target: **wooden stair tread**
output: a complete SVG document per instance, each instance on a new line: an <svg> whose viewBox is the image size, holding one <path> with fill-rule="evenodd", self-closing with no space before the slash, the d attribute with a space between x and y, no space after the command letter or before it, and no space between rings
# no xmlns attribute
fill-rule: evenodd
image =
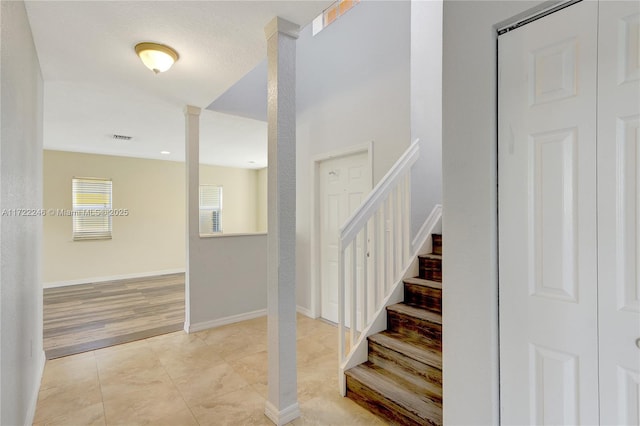
<svg viewBox="0 0 640 426"><path fill-rule="evenodd" d="M345 374L357 380L387 400L399 406L423 420L440 423L442 414L442 394L440 388L425 381L423 386L419 386L385 370L368 361L345 372Z"/></svg>
<svg viewBox="0 0 640 426"><path fill-rule="evenodd" d="M442 234L431 234L432 253L418 255L419 277L403 279L404 302L386 307L387 330L367 337L368 361L345 372L347 397L394 425L413 426L442 426L442 420L442 288Z"/></svg>
<svg viewBox="0 0 640 426"><path fill-rule="evenodd" d="M396 332L386 330L368 337L369 340L377 344L385 347L422 363L442 370L442 356L441 352L424 344L418 340Z"/></svg>
<svg viewBox="0 0 640 426"><path fill-rule="evenodd" d="M442 260L442 255L438 254L434 254L433 253L429 254L426 254L418 255L418 258L425 259L433 259Z"/></svg>
<svg viewBox="0 0 640 426"><path fill-rule="evenodd" d="M423 279L419 277L416 277L412 278L407 278L403 280L404 283L423 286L432 288L442 290L442 283L440 282L432 281Z"/></svg>
<svg viewBox="0 0 640 426"><path fill-rule="evenodd" d="M387 306L387 312L394 312L437 324L440 325L442 324L442 315L423 309L414 307L403 303Z"/></svg>

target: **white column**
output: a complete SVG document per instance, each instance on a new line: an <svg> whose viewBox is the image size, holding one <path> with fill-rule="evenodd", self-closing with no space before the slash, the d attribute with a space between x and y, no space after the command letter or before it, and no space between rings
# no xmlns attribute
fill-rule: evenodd
<svg viewBox="0 0 640 426"><path fill-rule="evenodd" d="M201 108L192 106L186 106L184 110L185 118L185 160L186 180L186 242L185 305L185 322L184 329L188 334L190 326L190 267L191 263L190 250L191 241L199 238L199 138L200 134L199 129L199 117L201 112Z"/></svg>
<svg viewBox="0 0 640 426"><path fill-rule="evenodd" d="M296 158L295 149L296 118L295 101L295 55L299 26L276 16L265 28L268 62L268 397L265 409L265 415L277 425L283 425L300 416L299 406L297 400L295 263Z"/></svg>

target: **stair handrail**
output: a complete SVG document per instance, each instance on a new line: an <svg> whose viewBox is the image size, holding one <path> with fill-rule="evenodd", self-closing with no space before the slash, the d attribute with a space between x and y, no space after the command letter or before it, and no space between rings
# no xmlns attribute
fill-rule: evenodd
<svg viewBox="0 0 640 426"><path fill-rule="evenodd" d="M386 284L381 288L377 275L378 267L375 260L381 256L378 252L381 243L385 253L401 259L394 259L397 263L393 265L391 281L395 282L404 269L410 254L409 224L410 218L410 183L411 168L419 156L419 139L416 139L408 148L379 182L356 211L349 218L340 229L339 236L338 260L339 264L338 297L339 362L341 366L354 349L358 330L356 314L359 299L362 303L360 331L365 329L371 324L367 314L370 297L375 301L371 312L376 312L388 294ZM351 343L349 353L345 353L346 317L346 252L349 247L352 260L350 267L350 339ZM361 244L362 268L362 294L358 294L357 237L362 234ZM373 280L369 280L367 276L370 248L375 250L372 268L375 276ZM379 216L383 217L382 230L383 236L379 235ZM383 281L387 279L387 270L385 265ZM371 220L376 224L372 227L367 225ZM368 228L373 228L372 235L368 235ZM381 291L385 293L380 297L374 297ZM387 253L390 246L393 253Z"/></svg>

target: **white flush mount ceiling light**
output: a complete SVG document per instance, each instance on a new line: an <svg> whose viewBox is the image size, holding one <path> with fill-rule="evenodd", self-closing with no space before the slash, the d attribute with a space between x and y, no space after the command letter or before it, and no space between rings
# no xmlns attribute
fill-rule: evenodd
<svg viewBox="0 0 640 426"><path fill-rule="evenodd" d="M143 42L135 45L135 51L145 65L156 74L167 71L179 58L178 54L175 50L168 46L160 44L148 42Z"/></svg>
<svg viewBox="0 0 640 426"><path fill-rule="evenodd" d="M159 154L165 155L169 155L172 153L169 151L164 150L159 152L161 153Z"/></svg>

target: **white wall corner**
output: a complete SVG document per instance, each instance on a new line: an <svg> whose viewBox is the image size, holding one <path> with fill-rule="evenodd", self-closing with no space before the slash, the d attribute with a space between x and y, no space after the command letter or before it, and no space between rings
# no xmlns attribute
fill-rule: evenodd
<svg viewBox="0 0 640 426"><path fill-rule="evenodd" d="M38 370L33 388L33 393L30 400L26 417L25 426L30 426L34 423L38 397L44 370L46 362L46 358L44 350L40 352L40 355L38 365Z"/></svg>
<svg viewBox="0 0 640 426"><path fill-rule="evenodd" d="M192 333L208 329L222 326L252 319L264 316L268 313L266 309L261 309L255 311L234 315L208 321L192 324L185 322L185 331L188 333Z"/></svg>
<svg viewBox="0 0 640 426"><path fill-rule="evenodd" d="M299 305L297 305L296 310L299 313L313 319L317 318L311 310L303 306Z"/></svg>
<svg viewBox="0 0 640 426"><path fill-rule="evenodd" d="M298 418L301 414L299 406L297 402L284 409L279 411L272 403L267 400L265 406L265 414L272 422L278 426L284 425Z"/></svg>

